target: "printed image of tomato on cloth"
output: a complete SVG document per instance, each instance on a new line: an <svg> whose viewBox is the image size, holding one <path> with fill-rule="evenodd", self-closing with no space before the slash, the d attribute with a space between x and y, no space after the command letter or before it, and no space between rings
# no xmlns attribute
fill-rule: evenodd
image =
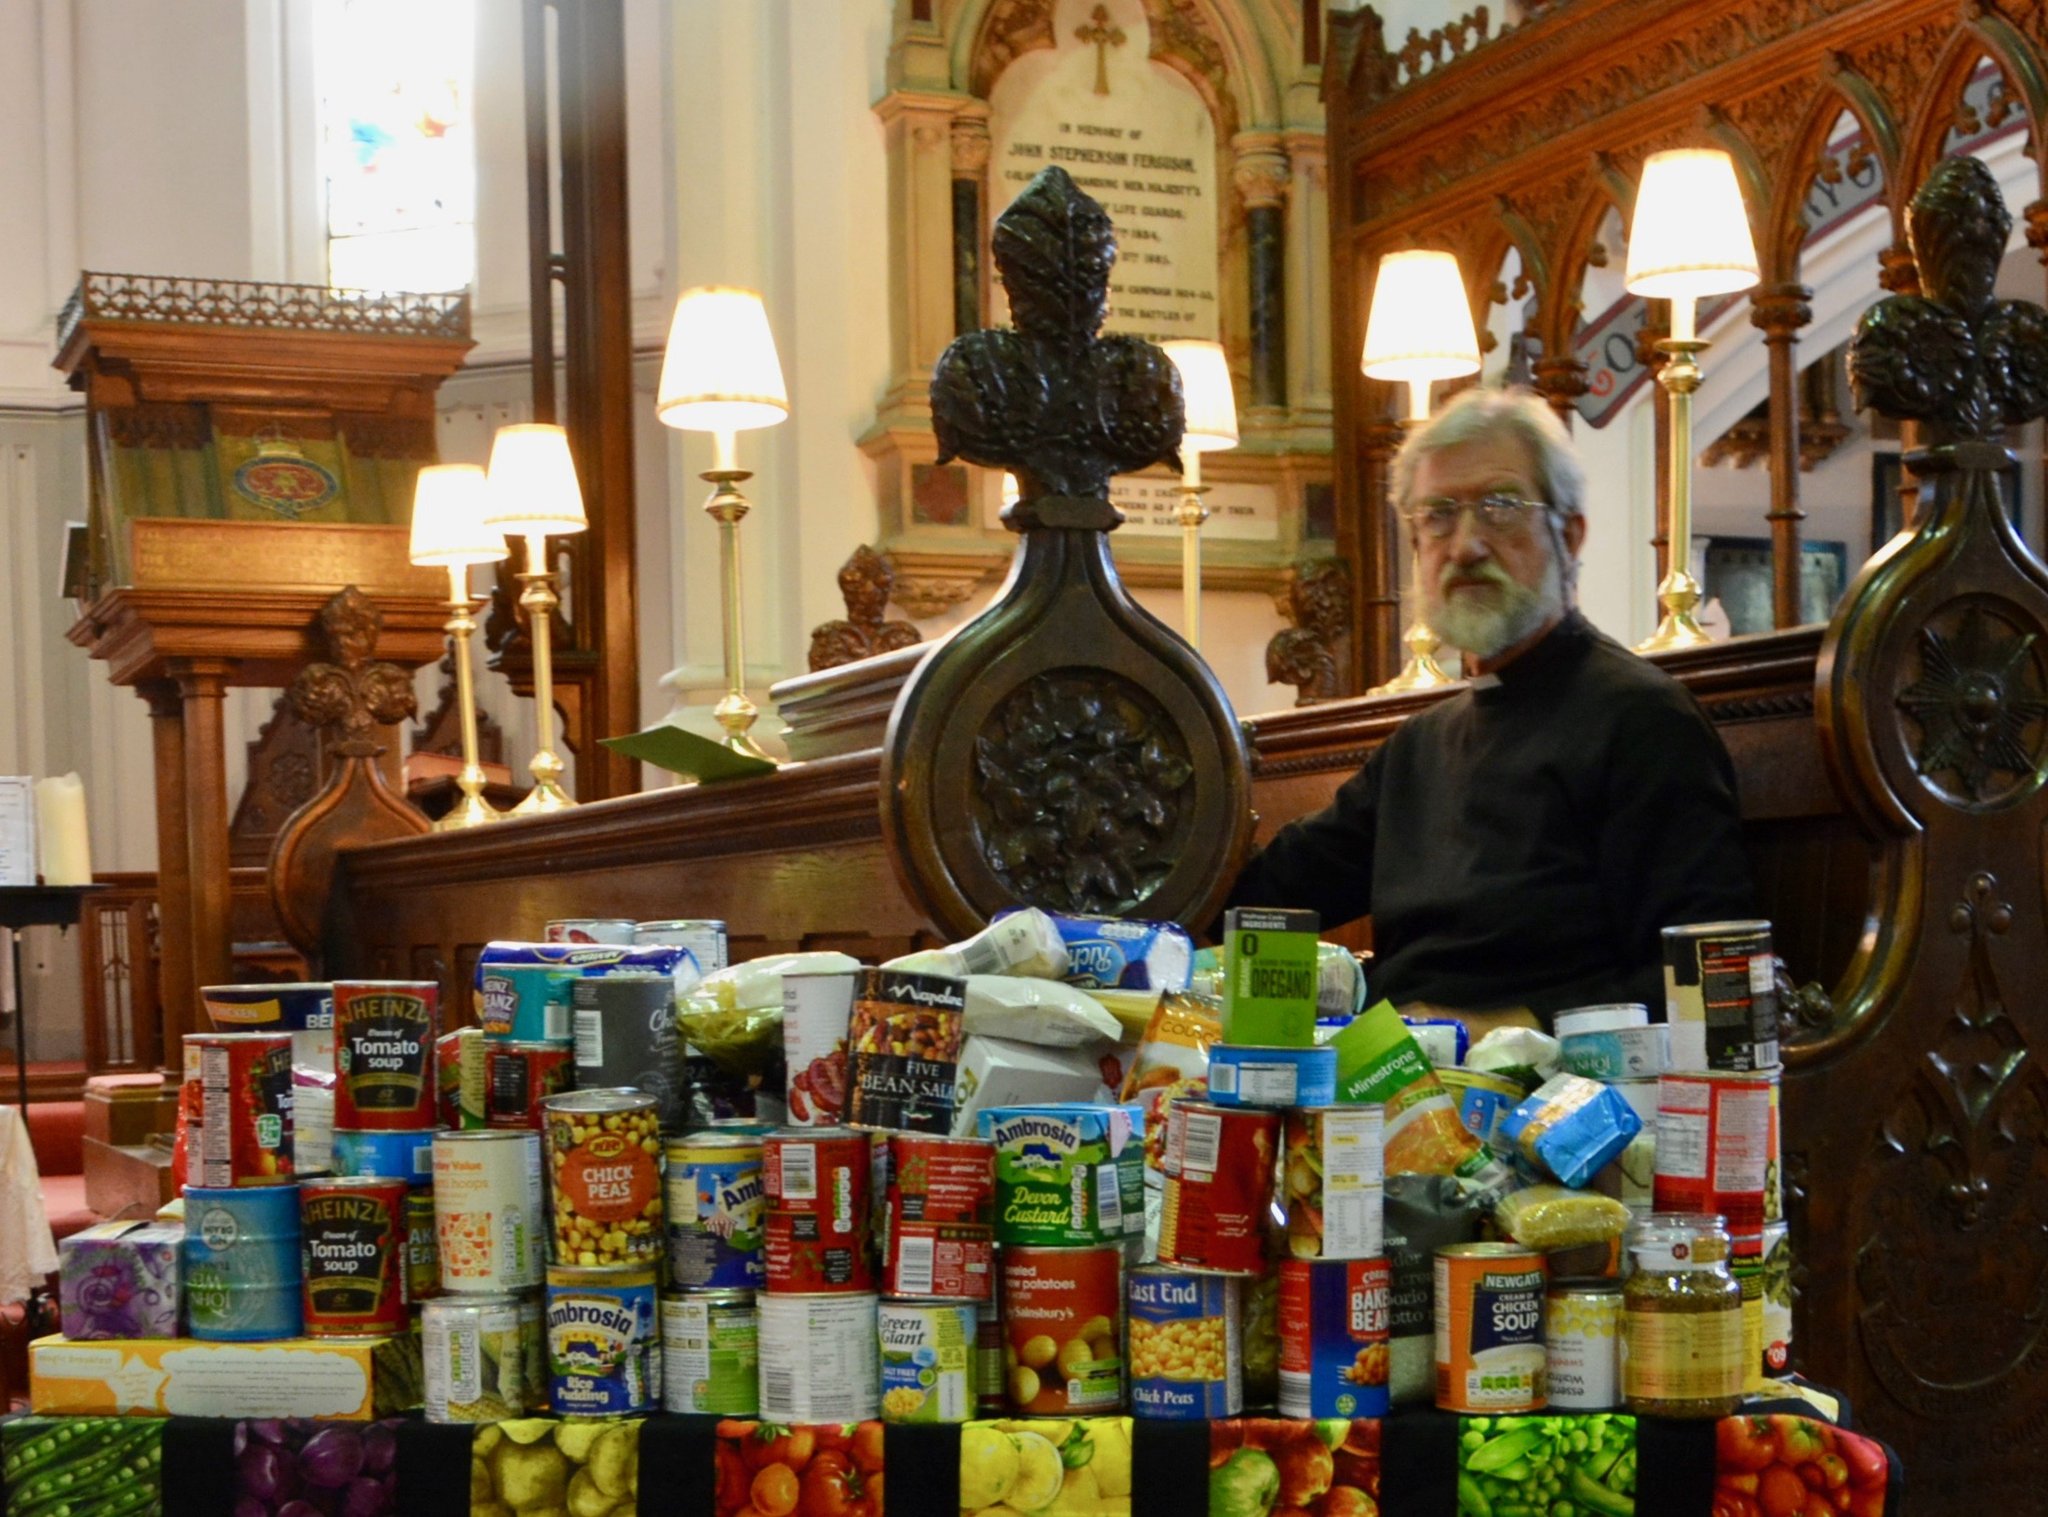
<svg viewBox="0 0 2048 1517"><path fill-rule="evenodd" d="M1875 1441L1801 1416L1773 1414L1722 1418L1717 1427L1717 1477L1712 1517L1884 1517L1888 1464L1884 1447Z"/></svg>
<svg viewBox="0 0 2048 1517"><path fill-rule="evenodd" d="M1380 1423L1375 1419L1276 1420L1245 1419L1212 1422L1208 1517L1379 1517L1380 1483Z"/></svg>
<svg viewBox="0 0 2048 1517"><path fill-rule="evenodd" d="M883 1428L879 1422L795 1426L728 1420L717 1427L715 1517L880 1517L884 1505Z"/></svg>

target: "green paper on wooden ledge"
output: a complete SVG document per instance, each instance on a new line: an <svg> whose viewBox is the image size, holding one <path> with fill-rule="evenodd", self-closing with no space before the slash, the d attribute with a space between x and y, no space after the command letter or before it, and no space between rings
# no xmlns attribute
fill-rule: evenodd
<svg viewBox="0 0 2048 1517"><path fill-rule="evenodd" d="M774 773L778 766L773 761L738 753L717 740L679 726L663 723L630 735L600 739L603 745L617 753L705 783Z"/></svg>

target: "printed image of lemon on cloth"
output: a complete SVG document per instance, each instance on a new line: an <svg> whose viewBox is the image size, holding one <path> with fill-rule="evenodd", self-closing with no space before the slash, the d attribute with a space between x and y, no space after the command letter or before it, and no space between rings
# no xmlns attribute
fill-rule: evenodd
<svg viewBox="0 0 2048 1517"><path fill-rule="evenodd" d="M1041 1419L970 1423L962 1429L960 1461L960 1500L963 1517L1124 1517L1130 1508L1132 1459L1130 1421L1125 1418L1108 1417L1070 1420Z"/></svg>

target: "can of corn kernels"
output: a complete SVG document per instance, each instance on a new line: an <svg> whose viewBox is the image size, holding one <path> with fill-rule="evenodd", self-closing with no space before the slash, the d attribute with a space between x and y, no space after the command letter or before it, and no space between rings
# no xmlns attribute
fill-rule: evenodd
<svg viewBox="0 0 2048 1517"><path fill-rule="evenodd" d="M582 1267L655 1266L665 1250L661 1173L662 1150L656 1097L631 1089L576 1090L549 1097L542 1103L551 1202L550 1263Z"/></svg>
<svg viewBox="0 0 2048 1517"><path fill-rule="evenodd" d="M880 1419L895 1423L963 1423L976 1413L975 1358L979 1325L977 1306L970 1302L947 1302L884 1300L878 1310L878 1338L881 1374Z"/></svg>
<svg viewBox="0 0 2048 1517"><path fill-rule="evenodd" d="M1167 1419L1213 1419L1239 1416L1243 1409L1240 1278L1152 1265L1131 1270L1127 1278L1128 1346L1131 1409L1134 1416Z"/></svg>

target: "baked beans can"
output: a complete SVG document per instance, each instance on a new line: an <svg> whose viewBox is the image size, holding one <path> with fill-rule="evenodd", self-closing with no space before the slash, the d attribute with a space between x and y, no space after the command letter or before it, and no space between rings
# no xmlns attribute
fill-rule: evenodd
<svg viewBox="0 0 2048 1517"><path fill-rule="evenodd" d="M598 1269L552 1266L547 1270L546 1327L551 1412L558 1416L642 1416L656 1409L661 1401L662 1358L655 1274L651 1269Z"/></svg>
<svg viewBox="0 0 2048 1517"><path fill-rule="evenodd" d="M1272 1199L1274 1163L1280 1120L1278 1112L1255 1108L1229 1108L1181 1099L1169 1105L1158 1254L1160 1263L1254 1275L1264 1270L1264 1222Z"/></svg>
<svg viewBox="0 0 2048 1517"><path fill-rule="evenodd" d="M487 1039L519 1043L568 1043L572 1038L570 987L582 976L579 970L544 964L501 964L480 968L482 999L479 1021Z"/></svg>
<svg viewBox="0 0 2048 1517"><path fill-rule="evenodd" d="M962 1033L965 981L953 977L864 968L856 971L849 1035L850 1080L846 1120L851 1126L939 1133L951 1131Z"/></svg>
<svg viewBox="0 0 2048 1517"><path fill-rule="evenodd" d="M1369 1417L1386 1416L1390 1403L1391 1269L1386 1259L1310 1259L1290 1257L1280 1263L1277 1312L1279 1339L1278 1407L1283 1416L1292 1418Z"/></svg>
<svg viewBox="0 0 2048 1517"><path fill-rule="evenodd" d="M553 1264L586 1267L655 1266L665 1251L661 1166L662 1152L655 1097L630 1089L576 1090L548 1097L544 1105L551 1210L550 1257Z"/></svg>
<svg viewBox="0 0 2048 1517"><path fill-rule="evenodd" d="M1546 1405L1547 1359L1544 1336L1545 1268L1541 1254L1506 1243L1477 1242L1448 1245L1436 1249L1433 1292L1437 1407L1446 1410L1479 1414L1541 1411Z"/></svg>
<svg viewBox="0 0 2048 1517"><path fill-rule="evenodd" d="M1144 1142L1142 1106L1101 1106L1090 1103L1047 1103L985 1108L977 1114L978 1132L994 1146L996 1236L1004 1246L1089 1247L1120 1240L1144 1232Z"/></svg>
<svg viewBox="0 0 2048 1517"><path fill-rule="evenodd" d="M963 1423L976 1411L975 1356L978 1334L978 1309L973 1303L884 1300L878 1310L881 1420L891 1423Z"/></svg>
<svg viewBox="0 0 2048 1517"><path fill-rule="evenodd" d="M1660 1082L1655 1155L1654 1211L1723 1215L1732 1235L1755 1235L1763 1228L1768 1186L1778 1158L1771 1148L1773 1088L1778 1079L1775 1071L1764 1075L1689 1074L1664 1076Z"/></svg>
<svg viewBox="0 0 2048 1517"><path fill-rule="evenodd" d="M1236 1277L1187 1271L1160 1266L1145 1266L1131 1270L1128 1277L1128 1348L1131 1410L1134 1416L1161 1419L1208 1419L1234 1417L1243 1413L1241 1320L1243 1283Z"/></svg>
<svg viewBox="0 0 2048 1517"><path fill-rule="evenodd" d="M540 1137L533 1132L487 1131L437 1132L432 1145L437 1246L443 1290L454 1293L506 1294L534 1288L544 1283L547 1218L543 1188Z"/></svg>
<svg viewBox="0 0 2048 1517"><path fill-rule="evenodd" d="M849 1129L811 1129L772 1133L763 1142L765 1284L771 1292L867 1291L874 1287L869 1253L874 1160L871 1135Z"/></svg>
<svg viewBox="0 0 2048 1517"><path fill-rule="evenodd" d="M197 1092L188 1137L188 1174L194 1184L211 1188L287 1184L294 1176L294 1104L291 1033L191 1033L183 1039L187 1085Z"/></svg>
<svg viewBox="0 0 2048 1517"><path fill-rule="evenodd" d="M1614 1410L1622 1405L1619 1369L1622 1305L1620 1282L1606 1279L1557 1280L1549 1287L1545 1307L1545 1322L1548 1410L1586 1412Z"/></svg>
<svg viewBox="0 0 2048 1517"><path fill-rule="evenodd" d="M192 1338L216 1341L255 1341L302 1336L300 1201L296 1184L256 1187L184 1188L185 1230L182 1258L186 1319Z"/></svg>
<svg viewBox="0 0 2048 1517"><path fill-rule="evenodd" d="M1686 1073L1711 1071L1741 1073L1776 1069L1779 1063L1777 1005L1771 923L1759 920L1673 926L1662 929L1670 1072Z"/></svg>
<svg viewBox="0 0 2048 1517"><path fill-rule="evenodd" d="M405 1264L406 1209L410 1188L403 1180L348 1178L301 1181L300 1194L304 1332L309 1337L387 1335L406 1329Z"/></svg>
<svg viewBox="0 0 2048 1517"><path fill-rule="evenodd" d="M668 919L638 923L632 941L637 946L669 946L687 949L694 958L700 974L706 975L729 967L728 924L715 919Z"/></svg>
<svg viewBox="0 0 2048 1517"><path fill-rule="evenodd" d="M1290 1110L1285 1115L1283 1181L1289 1252L1296 1258L1366 1259L1383 1256L1384 1106L1373 1103Z"/></svg>
<svg viewBox="0 0 2048 1517"><path fill-rule="evenodd" d="M397 1179L413 1186L429 1186L433 1178L433 1145L439 1129L425 1128L417 1130L336 1130L332 1142L332 1172L339 1177Z"/></svg>
<svg viewBox="0 0 2048 1517"><path fill-rule="evenodd" d="M763 1174L763 1141L757 1136L708 1130L668 1143L665 1150L665 1214L669 1285L674 1289L749 1290L764 1284L763 1227L766 1201Z"/></svg>
<svg viewBox="0 0 2048 1517"><path fill-rule="evenodd" d="M761 1420L780 1424L857 1422L876 1418L880 1408L880 1372L878 1338L878 1298L874 1293L770 1294L758 1297Z"/></svg>
<svg viewBox="0 0 2048 1517"><path fill-rule="evenodd" d="M545 924L543 938L548 943L597 944L628 946L634 945L637 923L630 919L573 918L551 920Z"/></svg>
<svg viewBox="0 0 2048 1517"><path fill-rule="evenodd" d="M409 1305L418 1305L441 1294L440 1273L434 1200L431 1191L408 1188L404 1211L405 1230L404 1295Z"/></svg>
<svg viewBox="0 0 2048 1517"><path fill-rule="evenodd" d="M675 981L669 975L632 971L578 979L571 988L575 1086L590 1088L635 1088L655 1098L661 1127L666 1132L681 1132L685 1124L685 1098L676 1026Z"/></svg>
<svg viewBox="0 0 2048 1517"><path fill-rule="evenodd" d="M1210 1047L1207 1091L1215 1104L1282 1109L1297 1106L1323 1106L1335 1103L1336 1050L1327 1044L1310 1048L1266 1047L1219 1043Z"/></svg>
<svg viewBox="0 0 2048 1517"><path fill-rule="evenodd" d="M674 1413L745 1417L758 1416L760 1400L758 1307L752 1290L723 1290L664 1295L661 1301L664 1409Z"/></svg>
<svg viewBox="0 0 2048 1517"><path fill-rule="evenodd" d="M433 981L334 981L336 1056L335 1129L420 1129L435 1125L439 1089L434 1068L438 987Z"/></svg>
<svg viewBox="0 0 2048 1517"><path fill-rule="evenodd" d="M783 981L783 1036L786 1076L786 1096L790 1123L799 1126L835 1126L844 1120L848 1081L848 1043L856 970L785 974Z"/></svg>
<svg viewBox="0 0 2048 1517"><path fill-rule="evenodd" d="M574 1087L573 1045L567 1042L545 1043L491 1041L484 1044L485 1090L485 1126L492 1128L541 1130L542 1104L547 1098Z"/></svg>
<svg viewBox="0 0 2048 1517"><path fill-rule="evenodd" d="M989 1301L994 1287L994 1234L991 1222L994 1206L993 1144L985 1139L897 1133L878 1137L875 1152L883 1178L881 1255L883 1292L887 1295Z"/></svg>
<svg viewBox="0 0 2048 1517"><path fill-rule="evenodd" d="M1008 1408L1013 1415L1065 1416L1085 1412L1115 1412L1123 1404L1122 1323L1125 1309L1122 1247L1077 1249L1006 1247L1001 1256L1003 1314Z"/></svg>
<svg viewBox="0 0 2048 1517"><path fill-rule="evenodd" d="M539 1383L532 1376L532 1358L521 1300L511 1295L444 1297L424 1303L421 1316L426 1419L435 1423L493 1422L526 1416L540 1410Z"/></svg>
<svg viewBox="0 0 2048 1517"><path fill-rule="evenodd" d="M436 1041L437 1107L440 1126L451 1129L476 1128L486 1126L486 1064L484 1035L479 1027L464 1027L444 1033Z"/></svg>

